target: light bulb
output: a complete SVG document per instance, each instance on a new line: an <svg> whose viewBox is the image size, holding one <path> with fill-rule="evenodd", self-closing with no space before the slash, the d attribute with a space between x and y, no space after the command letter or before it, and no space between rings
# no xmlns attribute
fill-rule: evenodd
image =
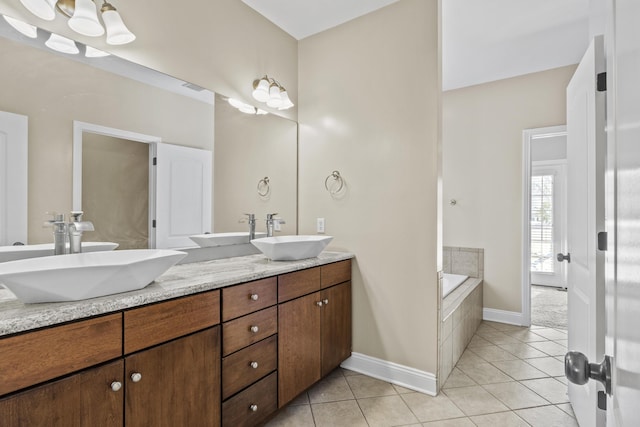
<svg viewBox="0 0 640 427"><path fill-rule="evenodd" d="M30 38L37 38L37 27L31 25L19 20L3 15L3 17L11 26L22 34Z"/></svg>
<svg viewBox="0 0 640 427"><path fill-rule="evenodd" d="M269 107L276 108L280 107L282 104L282 98L280 94L280 87L276 84L275 83L270 86L269 91L269 98L266 103Z"/></svg>
<svg viewBox="0 0 640 427"><path fill-rule="evenodd" d="M269 98L269 86L270 84L266 76L254 83L254 89L252 95L257 101L262 102L266 102Z"/></svg>
<svg viewBox="0 0 640 427"><path fill-rule="evenodd" d="M288 109L294 106L294 105L290 99L286 90L283 90L280 94L282 100L282 104L278 108L279 110L283 110Z"/></svg>
<svg viewBox="0 0 640 427"><path fill-rule="evenodd" d="M67 38L51 32L50 38L44 44L51 49L62 53L71 54L78 54L79 50L76 45L74 41Z"/></svg>
<svg viewBox="0 0 640 427"><path fill-rule="evenodd" d="M121 45L129 43L135 40L136 36L126 27L120 15L114 7L108 3L105 2L101 7L102 17L105 24L107 35L106 42L111 45Z"/></svg>
<svg viewBox="0 0 640 427"><path fill-rule="evenodd" d="M55 19L55 12L54 8L58 0L20 0L24 7L30 12L41 19L50 21Z"/></svg>
<svg viewBox="0 0 640 427"><path fill-rule="evenodd" d="M95 5L92 0L75 0L75 9L72 17L68 21L68 26L73 30L80 34L93 37L99 36L103 35L105 31L98 19Z"/></svg>

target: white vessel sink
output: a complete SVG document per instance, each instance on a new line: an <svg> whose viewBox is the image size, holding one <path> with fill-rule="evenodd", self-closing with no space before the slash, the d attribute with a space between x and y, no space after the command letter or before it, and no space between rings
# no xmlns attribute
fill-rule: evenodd
<svg viewBox="0 0 640 427"><path fill-rule="evenodd" d="M215 233L195 235L189 236L191 240L198 244L201 247L210 247L243 244L247 244L250 242L249 237L249 232L227 232L225 233ZM255 238L259 238L266 237L266 233L262 232L255 232Z"/></svg>
<svg viewBox="0 0 640 427"><path fill-rule="evenodd" d="M137 249L133 250L108 251L42 257L8 262L0 264L0 281L21 300L26 303L74 301L140 289L146 286L188 254L184 252L158 249Z"/></svg>
<svg viewBox="0 0 640 427"><path fill-rule="evenodd" d="M290 236L269 237L252 240L251 243L261 251L268 259L285 261L298 260L308 258L317 257L333 238L332 236L309 235L296 235Z"/></svg>
<svg viewBox="0 0 640 427"><path fill-rule="evenodd" d="M54 247L53 243L48 243L46 244L39 244L16 246L0 246L0 262L4 262L25 259L48 256L54 255ZM118 243L106 242L82 242L82 252L111 251L118 247Z"/></svg>

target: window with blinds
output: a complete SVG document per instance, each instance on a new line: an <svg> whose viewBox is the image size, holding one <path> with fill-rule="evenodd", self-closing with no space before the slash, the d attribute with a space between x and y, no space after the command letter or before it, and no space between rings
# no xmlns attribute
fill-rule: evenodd
<svg viewBox="0 0 640 427"><path fill-rule="evenodd" d="M530 221L531 243L531 271L538 273L554 273L554 259L553 210L554 175L539 175L531 177L531 217Z"/></svg>

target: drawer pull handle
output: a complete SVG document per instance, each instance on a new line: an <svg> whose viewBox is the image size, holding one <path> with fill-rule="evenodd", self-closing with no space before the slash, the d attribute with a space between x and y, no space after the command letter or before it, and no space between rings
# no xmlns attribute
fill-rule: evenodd
<svg viewBox="0 0 640 427"><path fill-rule="evenodd" d="M317 301L316 304L317 306L322 307L323 303L322 301Z"/></svg>
<svg viewBox="0 0 640 427"><path fill-rule="evenodd" d="M257 333L259 331L259 327L256 325L254 325L250 327L250 331L253 333Z"/></svg>
<svg viewBox="0 0 640 427"><path fill-rule="evenodd" d="M255 404L251 404L249 407L250 410L254 412L257 412L258 408L259 407Z"/></svg>
<svg viewBox="0 0 640 427"><path fill-rule="evenodd" d="M258 362L254 361L253 361L251 362L250 363L250 367L254 369L257 369L259 365L258 366Z"/></svg>
<svg viewBox="0 0 640 427"><path fill-rule="evenodd" d="M250 298L253 301L257 301L259 299L259 295L257 294L252 294L251 293Z"/></svg>
<svg viewBox="0 0 640 427"><path fill-rule="evenodd" d="M113 381L110 385L111 390L115 392L119 391L122 387L122 383L118 381Z"/></svg>
<svg viewBox="0 0 640 427"><path fill-rule="evenodd" d="M324 305L328 305L329 304L329 300L328 299L324 299L323 302Z"/></svg>
<svg viewBox="0 0 640 427"><path fill-rule="evenodd" d="M132 373L130 379L135 383L141 381L142 377L142 376L140 373L136 372L134 373Z"/></svg>

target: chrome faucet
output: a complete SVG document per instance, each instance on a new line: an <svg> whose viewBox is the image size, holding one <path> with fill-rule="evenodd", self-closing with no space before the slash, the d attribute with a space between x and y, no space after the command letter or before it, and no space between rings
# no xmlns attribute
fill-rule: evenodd
<svg viewBox="0 0 640 427"><path fill-rule="evenodd" d="M94 231L95 229L93 223L89 221L82 221L81 218L84 212L80 211L72 211L71 213L72 221L68 224L69 244L69 253L73 254L82 252L81 239L82 241L82 235L84 231Z"/></svg>
<svg viewBox="0 0 640 427"><path fill-rule="evenodd" d="M255 239L255 224L256 226L255 214L250 214L246 213L244 214L248 217L247 221L249 225L249 240L251 240ZM245 221L240 221L243 222Z"/></svg>
<svg viewBox="0 0 640 427"><path fill-rule="evenodd" d="M53 218L45 222L45 226L53 226L54 244L54 255L61 255L67 253L66 249L68 236L67 231L67 224L64 218L64 214L57 214L53 213Z"/></svg>
<svg viewBox="0 0 640 427"><path fill-rule="evenodd" d="M275 216L279 214L275 213L272 213L274 214L267 214L266 225L267 233L267 237L273 237L274 229L274 223L277 222L284 225L285 221L279 218L275 218Z"/></svg>

